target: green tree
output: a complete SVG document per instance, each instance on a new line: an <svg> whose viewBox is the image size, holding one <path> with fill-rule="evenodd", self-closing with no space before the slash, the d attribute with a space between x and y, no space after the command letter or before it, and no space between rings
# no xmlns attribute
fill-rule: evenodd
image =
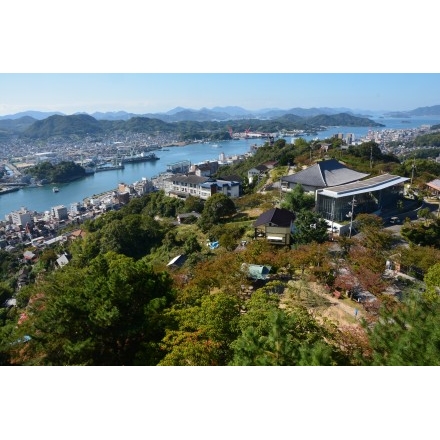
<svg viewBox="0 0 440 440"><path fill-rule="evenodd" d="M174 328L168 330L163 342L163 347L167 353L159 365L226 365L233 355L229 344L238 336L238 329L237 325L240 314L239 303L237 297L220 292L210 295L203 295L198 305L192 305L182 308L177 304L171 314L175 322Z"/></svg>
<svg viewBox="0 0 440 440"><path fill-rule="evenodd" d="M369 327L365 324L372 350L372 357L363 363L372 365L395 366L429 366L440 365L440 298L438 294L434 297L417 294L411 295L400 304L385 303L381 309L379 318L373 327Z"/></svg>
<svg viewBox="0 0 440 440"><path fill-rule="evenodd" d="M307 244L313 242L322 243L328 240L328 226L325 220L316 213L312 212L313 211L301 210L297 215L295 222L295 229L293 233L293 241L296 245Z"/></svg>
<svg viewBox="0 0 440 440"><path fill-rule="evenodd" d="M197 237L195 234L191 234L185 239L184 246L184 250L186 255L191 255L191 254L200 252L202 249Z"/></svg>
<svg viewBox="0 0 440 440"><path fill-rule="evenodd" d="M230 364L248 366L253 365L276 366L299 365L333 365L346 362L338 351L325 340L326 330L320 326L304 308L297 307L288 311L280 310L270 311L267 318L269 325L268 331L261 335L251 326L247 327L237 339L231 344L234 351L234 358Z"/></svg>
<svg viewBox="0 0 440 440"><path fill-rule="evenodd" d="M424 281L426 284L427 294L434 296L438 296L440 293L440 263L437 263L429 268L427 272L424 277Z"/></svg>
<svg viewBox="0 0 440 440"><path fill-rule="evenodd" d="M123 254L135 258L140 258L150 252L152 248L160 243L163 237L163 232L159 222L146 215L130 214L125 216L120 220L107 221L99 232L101 253L105 253L110 251Z"/></svg>
<svg viewBox="0 0 440 440"><path fill-rule="evenodd" d="M225 218L235 214L236 210L235 204L231 198L221 193L217 193L208 198L204 206L203 211L198 223L202 230L206 231L214 225L220 222Z"/></svg>
<svg viewBox="0 0 440 440"><path fill-rule="evenodd" d="M400 247L396 249L397 253L397 256L400 256L400 262L403 270L407 272L415 272L423 275L418 277L422 279L424 274L434 265L440 260L440 250L432 246L419 246L411 244L409 247Z"/></svg>
<svg viewBox="0 0 440 440"><path fill-rule="evenodd" d="M189 213L194 212L201 213L203 210L204 205L202 200L200 198L189 195L185 200L183 208L183 212L185 213Z"/></svg>
<svg viewBox="0 0 440 440"><path fill-rule="evenodd" d="M426 207L427 208L422 208L417 212L417 216L419 219L423 219L425 220L425 224L427 224L427 220L428 220L434 217L433 216L431 213L430 209Z"/></svg>
<svg viewBox="0 0 440 440"><path fill-rule="evenodd" d="M3 307L4 303L8 298L12 298L14 291L8 283L4 282L0 282L0 307Z"/></svg>
<svg viewBox="0 0 440 440"><path fill-rule="evenodd" d="M313 208L315 204L314 196L306 193L301 185L297 183L291 191L286 193L282 202L281 207L289 210L293 212L298 212L304 209L308 210Z"/></svg>
<svg viewBox="0 0 440 440"><path fill-rule="evenodd" d="M393 240L392 232L383 230L383 220L379 216L372 214L360 214L356 216L357 227L364 237L362 241L363 245L371 249L373 249L379 254L391 248Z"/></svg>
<svg viewBox="0 0 440 440"><path fill-rule="evenodd" d="M20 344L13 348L16 363L34 365L131 365L140 364L155 365L161 357L158 345L165 333L163 311L171 302L173 295L171 279L166 273L156 273L142 260L135 261L131 258L113 253L106 253L90 261L88 267L81 269L70 264L51 274L31 287L31 298L20 323L15 331L15 339L20 340L26 335L31 338L24 346Z"/></svg>
<svg viewBox="0 0 440 440"><path fill-rule="evenodd" d="M416 245L423 246L433 246L440 250L440 219L436 219L429 222L415 223L406 223L402 226L401 231L402 236L412 243Z"/></svg>

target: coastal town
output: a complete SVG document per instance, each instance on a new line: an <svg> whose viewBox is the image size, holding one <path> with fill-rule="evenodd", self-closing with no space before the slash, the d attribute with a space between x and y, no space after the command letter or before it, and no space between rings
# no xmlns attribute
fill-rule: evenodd
<svg viewBox="0 0 440 440"><path fill-rule="evenodd" d="M220 192L231 197L238 197L241 193L241 182L230 178L216 179L212 177L222 165L237 163L253 155L257 148L256 144L247 154L226 157L222 152L217 161L205 161L196 165L186 160L166 165L168 170L150 179L144 178L132 183L120 182L116 188L111 188L101 194L90 196L79 202L72 203L68 206L60 205L50 206L43 212L33 211L24 206L9 213L1 223L3 237L0 241L0 249L13 249L18 243L51 242L68 225L81 223L88 219L94 218L111 209L117 209L127 203L130 199L163 189L167 195L178 196L187 192L205 200L215 193ZM1 189L0 194L16 191L26 186L41 186L45 183L36 181L24 173L24 170L45 161L55 164L65 161L72 161L82 165L90 173L114 169L132 161L147 161L159 159L155 153L167 148L181 147L186 144L170 136L160 135L154 137L135 134L124 138L111 137L98 143L86 138L80 143L74 145L68 142L54 141L37 146L19 141L3 146L4 150L1 167L3 176L0 180ZM415 129L397 129L369 130L365 138L357 139L350 133L338 133L334 136L343 141L342 149L365 142L372 141L378 143L384 153L401 154L403 149L407 155L411 149L403 145L421 134L429 132L431 126L423 125ZM268 142L292 136L291 143L303 133L278 132L268 135ZM261 133L238 133L234 136L254 138L261 137ZM392 148L386 147L390 142L402 144Z"/></svg>

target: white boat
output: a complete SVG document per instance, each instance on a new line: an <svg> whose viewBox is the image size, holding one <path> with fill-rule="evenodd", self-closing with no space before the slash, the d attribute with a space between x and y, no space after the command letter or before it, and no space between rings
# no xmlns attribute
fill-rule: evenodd
<svg viewBox="0 0 440 440"><path fill-rule="evenodd" d="M59 188L57 187L53 187L52 189L54 193L55 193L59 192Z"/></svg>

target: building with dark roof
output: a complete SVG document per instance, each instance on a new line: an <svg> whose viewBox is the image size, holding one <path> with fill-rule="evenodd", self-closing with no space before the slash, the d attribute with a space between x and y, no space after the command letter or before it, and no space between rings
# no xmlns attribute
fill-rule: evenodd
<svg viewBox="0 0 440 440"><path fill-rule="evenodd" d="M185 262L187 258L186 255L182 254L173 258L167 265L167 267L172 268L180 268Z"/></svg>
<svg viewBox="0 0 440 440"><path fill-rule="evenodd" d="M291 175L285 176L281 178L281 189L285 191L291 190L295 185L300 184L306 192L314 192L319 189L346 184L358 181L368 176L369 174L358 172L350 169L335 159L331 159L318 162L314 165Z"/></svg>
<svg viewBox="0 0 440 440"><path fill-rule="evenodd" d="M248 171L248 181L250 185L256 178L258 180L259 178L267 173L269 169L266 165L260 164L249 170Z"/></svg>
<svg viewBox="0 0 440 440"><path fill-rule="evenodd" d="M255 221L253 225L255 230L254 234L254 238L258 239L262 238L273 244L288 245L291 243L291 235L294 230L294 226L295 214L287 209L281 208L273 208L262 213Z"/></svg>

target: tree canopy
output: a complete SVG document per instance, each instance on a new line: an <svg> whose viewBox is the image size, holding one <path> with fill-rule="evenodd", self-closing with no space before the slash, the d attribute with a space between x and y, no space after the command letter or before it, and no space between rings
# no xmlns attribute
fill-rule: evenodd
<svg viewBox="0 0 440 440"><path fill-rule="evenodd" d="M52 273L44 279L29 288L29 304L21 318L14 334L17 341L22 341L25 337L29 339L26 343L16 344L13 358L15 363L37 365L115 365L156 364L160 356L158 345L165 333L162 312L173 298L171 278L165 273L156 273L142 260L135 261L128 257L110 252L100 255L91 261L88 267L80 268L70 265Z"/></svg>
<svg viewBox="0 0 440 440"><path fill-rule="evenodd" d="M328 240L328 226L325 220L316 213L302 209L297 215L295 222L295 229L292 235L294 243L298 245L310 243L314 241L318 243L322 243Z"/></svg>

